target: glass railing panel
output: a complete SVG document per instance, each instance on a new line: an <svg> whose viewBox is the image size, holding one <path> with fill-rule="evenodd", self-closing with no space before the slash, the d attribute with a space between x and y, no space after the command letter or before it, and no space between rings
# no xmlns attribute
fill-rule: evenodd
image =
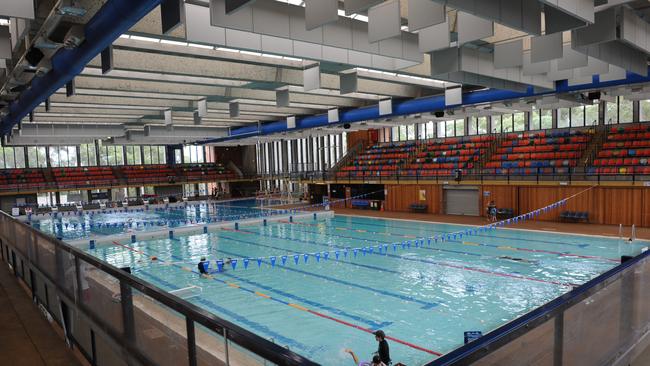
<svg viewBox="0 0 650 366"><path fill-rule="evenodd" d="M215 331L209 329L195 322L195 340L196 344L197 366L209 366L217 364L225 364L226 356L226 348L223 336Z"/></svg>
<svg viewBox="0 0 650 366"><path fill-rule="evenodd" d="M474 363L472 365L509 365L552 366L554 361L554 344L555 322L554 318L548 320L539 326L521 336L516 338Z"/></svg>
<svg viewBox="0 0 650 366"><path fill-rule="evenodd" d="M74 313L73 311L72 326L72 336L79 348L81 348L86 356L92 357L92 351L91 330L90 325L87 320L86 317L76 310Z"/></svg>
<svg viewBox="0 0 650 366"><path fill-rule="evenodd" d="M140 364L137 361L131 357L129 357L129 363L126 362L126 356L115 350L105 341L103 337L96 336L95 339L97 365L124 366L136 366Z"/></svg>
<svg viewBox="0 0 650 366"><path fill-rule="evenodd" d="M132 289L132 297L136 346L142 354L157 365L176 365L180 366L189 364L187 348L187 340L186 321L184 316L180 314L152 298Z"/></svg>
<svg viewBox="0 0 650 366"><path fill-rule="evenodd" d="M569 308L564 313L563 358L564 364L573 365L604 365L616 353L621 335L621 306L622 294L621 279L619 278L604 288Z"/></svg>
<svg viewBox="0 0 650 366"><path fill-rule="evenodd" d="M60 262L59 274L57 278L58 284L68 297L76 298L77 294L76 290L77 288L77 275L74 257L74 255L60 248L57 248L58 255Z"/></svg>
<svg viewBox="0 0 650 366"><path fill-rule="evenodd" d="M40 271L42 272L51 279L55 279L57 275L56 270L56 265L55 246L48 237L40 236L35 236L37 263Z"/></svg>
<svg viewBox="0 0 650 366"><path fill-rule="evenodd" d="M119 281L114 277L79 258L79 280L81 296L81 302L87 310L97 317L102 322L119 334L123 334L123 318L120 287Z"/></svg>

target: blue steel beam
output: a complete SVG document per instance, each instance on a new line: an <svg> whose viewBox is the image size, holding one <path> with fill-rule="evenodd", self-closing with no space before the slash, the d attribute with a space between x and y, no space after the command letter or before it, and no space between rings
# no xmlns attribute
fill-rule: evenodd
<svg viewBox="0 0 650 366"><path fill-rule="evenodd" d="M290 131L366 121L375 119L446 110L444 95L402 101L394 104L392 114L380 116L378 105L347 110L340 112L340 120L336 123L328 123L326 114L314 115L296 119L296 127ZM592 79L592 83L579 85L569 86L566 80L557 82L555 91L535 93L531 86L526 92L518 92L493 89L470 92L463 94L463 103L453 107L466 106L484 103L504 101L526 97L534 97L559 93L565 93L591 90L623 85L650 82L650 76L645 77L628 72L625 79L604 82L600 82L599 78L596 74ZM215 143L235 140L245 138L289 131L286 126L286 119L261 124L259 130L257 126L246 126L231 130L230 136L197 141L198 144Z"/></svg>
<svg viewBox="0 0 650 366"><path fill-rule="evenodd" d="M52 70L41 77L34 77L29 88L22 93L9 107L9 113L2 120L0 134L5 135L9 133L13 127L51 95L81 72L86 65L97 55L115 41L118 37L129 29L148 13L161 3L161 0L109 0L90 20L85 27L85 40L78 48L70 49L61 48L52 58Z"/></svg>

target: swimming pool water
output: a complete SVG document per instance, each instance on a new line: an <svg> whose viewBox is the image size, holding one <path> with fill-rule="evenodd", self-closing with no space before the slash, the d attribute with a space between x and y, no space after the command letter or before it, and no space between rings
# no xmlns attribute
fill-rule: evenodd
<svg viewBox="0 0 650 366"><path fill-rule="evenodd" d="M167 208L157 208L131 207L126 212L115 209L107 209L102 211L84 212L82 216L63 216L59 214L56 218L33 219L31 223L34 228L66 240L73 240L95 235L111 235L120 233L157 230L167 227L171 228L180 227L200 222L214 222L257 217L277 213L277 210L263 207L255 199L241 200L220 202L216 204L198 203L192 203L185 206L174 206Z"/></svg>
<svg viewBox="0 0 650 366"><path fill-rule="evenodd" d="M463 344L463 331L476 330L485 333L543 304L615 266L621 255L637 255L648 242L623 243L617 239L502 229L487 232L453 241L403 249L398 244L394 251L392 244L459 230L457 225L378 219L336 215L327 219L242 226L239 231L225 230L208 234L139 242L129 245L140 253L120 246L100 246L88 252L119 267L130 266L134 274L169 291L193 285L203 287L202 295L188 300L323 365L350 365L352 360L342 349L351 348L363 359L369 359L378 346L369 330L382 329L395 340L389 340L392 359L411 365L423 364L436 358L435 354L448 352ZM200 278L196 272L196 265L202 255L214 260L220 258L240 258L237 268L214 274L213 278ZM388 244L388 252L353 256L352 251L343 259L343 248ZM306 265L302 256L296 265L291 254L320 252L341 250L340 260L310 257ZM257 257L277 256L278 260L273 268L265 258L258 269ZM241 258L253 258L244 270ZM289 256L285 266L278 259L283 255ZM153 254L159 258L158 263L148 260Z"/></svg>

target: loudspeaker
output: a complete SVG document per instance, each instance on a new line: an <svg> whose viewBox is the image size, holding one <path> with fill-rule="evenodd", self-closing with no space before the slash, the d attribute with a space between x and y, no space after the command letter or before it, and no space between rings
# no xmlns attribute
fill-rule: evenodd
<svg viewBox="0 0 650 366"><path fill-rule="evenodd" d="M42 59L45 55L37 48L32 47L29 50L25 55L25 58L31 66L35 67Z"/></svg>
<svg viewBox="0 0 650 366"><path fill-rule="evenodd" d="M350 129L351 125L349 123L345 123L343 126L344 129Z"/></svg>
<svg viewBox="0 0 650 366"><path fill-rule="evenodd" d="M601 92L599 91L595 91L593 92L589 92L587 95L587 99L592 100L599 100L601 97Z"/></svg>
<svg viewBox="0 0 650 366"><path fill-rule="evenodd" d="M434 114L435 117L440 118L444 117L444 111L435 111Z"/></svg>

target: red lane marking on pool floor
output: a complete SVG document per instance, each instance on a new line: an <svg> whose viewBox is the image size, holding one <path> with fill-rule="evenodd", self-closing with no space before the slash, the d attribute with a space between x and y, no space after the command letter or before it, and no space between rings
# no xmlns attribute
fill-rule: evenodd
<svg viewBox="0 0 650 366"><path fill-rule="evenodd" d="M368 329L345 321L323 314L309 309L307 311L317 316L334 321L347 326L361 330L368 333L373 333L373 330ZM393 341L407 346L424 352L438 356L442 356L442 353L431 350L402 340L394 337L387 336L385 338Z"/></svg>
<svg viewBox="0 0 650 366"><path fill-rule="evenodd" d="M148 255L142 251L136 249L128 246L126 245L121 244L116 241L111 242L115 245L123 247L135 252L145 255Z"/></svg>

